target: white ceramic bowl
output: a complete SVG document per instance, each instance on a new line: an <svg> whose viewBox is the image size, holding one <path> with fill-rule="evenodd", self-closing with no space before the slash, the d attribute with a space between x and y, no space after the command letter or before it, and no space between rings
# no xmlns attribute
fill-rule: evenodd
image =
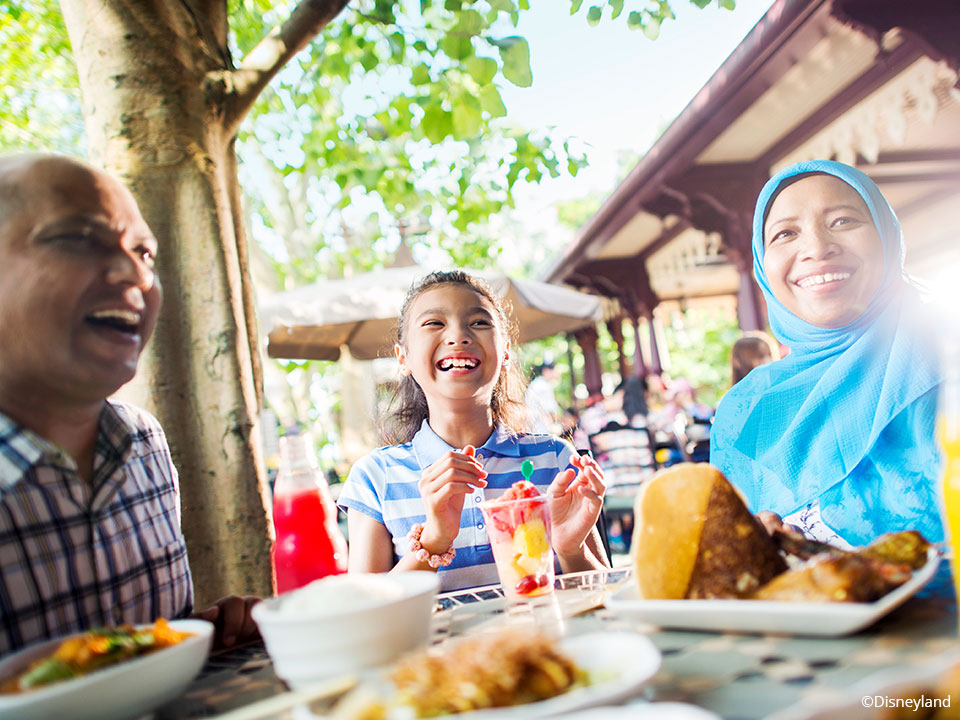
<svg viewBox="0 0 960 720"><path fill-rule="evenodd" d="M213 624L202 620L173 620L169 623L174 630L195 634L180 643L91 673L78 678L62 681L34 691L17 694L0 694L0 718L15 718L19 720L47 720L54 718L77 720L123 720L139 717L180 696L204 665L212 639ZM53 652L66 638L59 638L27 647L0 662L0 679L22 671L30 663Z"/></svg>
<svg viewBox="0 0 960 720"><path fill-rule="evenodd" d="M391 662L404 653L426 644L430 636L430 623L439 581L435 572L410 571L384 574L353 574L328 577L299 589L259 603L252 610L277 675L296 690L328 677L374 667Z"/></svg>

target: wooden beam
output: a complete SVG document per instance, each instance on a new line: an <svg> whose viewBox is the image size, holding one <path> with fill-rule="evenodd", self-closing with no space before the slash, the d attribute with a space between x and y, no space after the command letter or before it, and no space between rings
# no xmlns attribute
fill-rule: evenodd
<svg viewBox="0 0 960 720"><path fill-rule="evenodd" d="M905 41L889 54L882 56L865 72L842 89L799 124L796 128L783 137L762 155L758 162L763 167L769 167L793 150L801 145L901 72L923 55L922 50L913 42Z"/></svg>

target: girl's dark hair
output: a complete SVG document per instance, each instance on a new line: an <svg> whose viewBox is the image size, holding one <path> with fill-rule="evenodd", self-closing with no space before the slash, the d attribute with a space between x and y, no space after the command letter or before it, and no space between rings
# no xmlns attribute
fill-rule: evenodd
<svg viewBox="0 0 960 720"><path fill-rule="evenodd" d="M461 270L432 272L410 288L401 308L395 333L395 342L401 346L405 344L409 309L413 302L425 292L443 285L457 285L473 291L488 301L495 310L500 330L511 343L512 355L510 362L503 365L491 397L491 406L494 424L503 426L507 431L515 434L527 430L529 421L523 398L526 383L520 368L516 328L504 304L485 282ZM383 440L390 445L409 442L420 428L423 421L429 417L427 401L423 391L412 375L405 375L399 381L379 428Z"/></svg>
<svg viewBox="0 0 960 720"><path fill-rule="evenodd" d="M645 396L646 387L643 378L635 377L632 376L620 383L624 390L624 394L622 410L629 422L637 415L641 415L645 417L648 413L648 408Z"/></svg>
<svg viewBox="0 0 960 720"><path fill-rule="evenodd" d="M745 336L737 340L733 346L731 354L732 383L736 384L746 376L751 370L760 365L775 359L769 343L760 337L754 336Z"/></svg>

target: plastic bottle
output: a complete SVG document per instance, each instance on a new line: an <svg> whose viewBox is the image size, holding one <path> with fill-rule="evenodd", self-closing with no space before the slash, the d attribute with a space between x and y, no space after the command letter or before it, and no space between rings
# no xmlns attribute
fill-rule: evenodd
<svg viewBox="0 0 960 720"><path fill-rule="evenodd" d="M273 551L273 558L278 594L295 589L319 578L347 571L347 543L337 524L337 510L332 500L326 480L319 470L308 436L288 434L279 440L280 465L274 488L273 511L276 539Z"/></svg>

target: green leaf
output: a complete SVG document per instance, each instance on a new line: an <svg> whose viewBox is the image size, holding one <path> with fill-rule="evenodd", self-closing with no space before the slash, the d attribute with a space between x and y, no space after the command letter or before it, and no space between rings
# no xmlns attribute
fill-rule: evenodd
<svg viewBox="0 0 960 720"><path fill-rule="evenodd" d="M663 19L675 19L675 16L669 3L668 0L658 0L658 8L657 15Z"/></svg>
<svg viewBox="0 0 960 720"><path fill-rule="evenodd" d="M710 4L711 0L691 0L698 8L703 9Z"/></svg>
<svg viewBox="0 0 960 720"><path fill-rule="evenodd" d="M624 0L608 0L609 4L612 9L611 19L615 20L619 17L623 10Z"/></svg>
<svg viewBox="0 0 960 720"><path fill-rule="evenodd" d="M463 60L473 54L473 49L471 41L469 37L462 37L457 35L449 34L443 37L439 44L441 49L447 56L453 60Z"/></svg>
<svg viewBox="0 0 960 720"><path fill-rule="evenodd" d="M718 0L720 7L727 10L734 10L736 6L735 0Z"/></svg>
<svg viewBox="0 0 960 720"><path fill-rule="evenodd" d="M643 18L641 13L637 11L631 11L628 16L627 22L628 26L632 31L643 26Z"/></svg>
<svg viewBox="0 0 960 720"><path fill-rule="evenodd" d="M431 143L438 144L453 132L453 123L450 113L446 112L438 105L432 105L426 108L424 117L421 122L421 126L424 134Z"/></svg>
<svg viewBox="0 0 960 720"><path fill-rule="evenodd" d="M482 114L479 100L472 96L463 96L454 104L453 115L453 134L455 139L460 140L470 139L478 135L482 126Z"/></svg>
<svg viewBox="0 0 960 720"><path fill-rule="evenodd" d="M520 10L529 10L529 0L519 0L518 2L518 6Z"/></svg>
<svg viewBox="0 0 960 720"><path fill-rule="evenodd" d="M577 13L581 7L583 0L571 0L571 7L570 14L572 15Z"/></svg>
<svg viewBox="0 0 960 720"><path fill-rule="evenodd" d="M464 64L467 71L470 75L481 87L489 84L497 73L498 65L494 59L474 56L467 59Z"/></svg>
<svg viewBox="0 0 960 720"><path fill-rule="evenodd" d="M368 48L363 53L360 59L360 63L365 71L369 72L375 68L379 62L379 58L375 52L370 48Z"/></svg>
<svg viewBox="0 0 960 720"><path fill-rule="evenodd" d="M453 11L457 11L461 10L462 4L462 0L445 0L444 6L446 10Z"/></svg>
<svg viewBox="0 0 960 720"><path fill-rule="evenodd" d="M477 10L467 10L460 13L456 24L452 30L456 33L466 35L476 35L483 29L484 23L482 15Z"/></svg>
<svg viewBox="0 0 960 720"><path fill-rule="evenodd" d="M431 82L430 72L428 66L424 64L413 67L411 78L411 83L415 85L425 85Z"/></svg>
<svg viewBox="0 0 960 720"><path fill-rule="evenodd" d="M482 109L489 114L493 118L497 118L506 116L507 110L500 95L497 86L490 84L483 87L480 92L480 101Z"/></svg>
<svg viewBox="0 0 960 720"><path fill-rule="evenodd" d="M659 35L661 23L659 18L650 16L646 23L642 28L644 35L652 41L657 39Z"/></svg>
<svg viewBox="0 0 960 720"><path fill-rule="evenodd" d="M388 36L388 41L391 48L393 58L397 60L401 60L406 46L406 39L402 32L395 32Z"/></svg>
<svg viewBox="0 0 960 720"><path fill-rule="evenodd" d="M499 49L503 65L502 71L505 78L518 87L530 87L532 83L532 73L530 67L529 46L525 38L517 36L513 36L493 42Z"/></svg>
<svg viewBox="0 0 960 720"><path fill-rule="evenodd" d="M598 6L593 6L589 8L587 15L587 20L588 24L592 26L596 26L601 21L602 15L602 8Z"/></svg>

